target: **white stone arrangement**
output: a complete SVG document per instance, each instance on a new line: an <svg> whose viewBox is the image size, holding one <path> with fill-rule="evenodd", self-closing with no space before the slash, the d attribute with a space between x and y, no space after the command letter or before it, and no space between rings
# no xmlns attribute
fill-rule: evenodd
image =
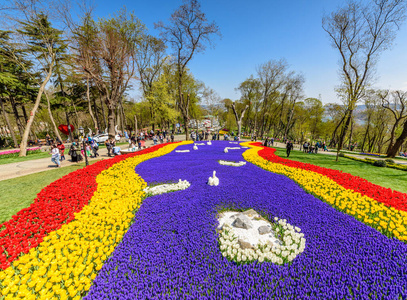
<svg viewBox="0 0 407 300"><path fill-rule="evenodd" d="M274 218L274 224L262 218L255 210L251 209L244 212L228 211L221 212L218 216L219 226L219 245L223 256L238 263L249 263L256 260L260 263L266 261L280 265L291 262L295 258L304 251L306 240L300 228L289 225L285 219Z"/></svg>
<svg viewBox="0 0 407 300"><path fill-rule="evenodd" d="M231 144L239 144L239 142L228 142Z"/></svg>
<svg viewBox="0 0 407 300"><path fill-rule="evenodd" d="M194 144L193 148L194 150L198 150L198 147Z"/></svg>
<svg viewBox="0 0 407 300"><path fill-rule="evenodd" d="M195 143L195 145L207 145L204 143Z"/></svg>
<svg viewBox="0 0 407 300"><path fill-rule="evenodd" d="M178 183L168 184L157 185L152 187L146 187L144 190L145 193L152 196L170 192L187 189L190 185L190 184L187 180L183 180L183 182L180 178Z"/></svg>
<svg viewBox="0 0 407 300"><path fill-rule="evenodd" d="M189 152L191 151L189 150L176 150L176 152L180 153Z"/></svg>
<svg viewBox="0 0 407 300"><path fill-rule="evenodd" d="M248 149L250 147L246 147L242 146L241 148Z"/></svg>
<svg viewBox="0 0 407 300"><path fill-rule="evenodd" d="M211 141L209 141L208 140L207 145L212 145Z"/></svg>
<svg viewBox="0 0 407 300"><path fill-rule="evenodd" d="M228 153L228 150L231 149L231 150L236 149L240 149L240 147L225 147L224 149L224 153Z"/></svg>
<svg viewBox="0 0 407 300"><path fill-rule="evenodd" d="M224 165L238 167L242 166L246 164L247 163L243 161L237 162L230 161L218 160L219 164Z"/></svg>

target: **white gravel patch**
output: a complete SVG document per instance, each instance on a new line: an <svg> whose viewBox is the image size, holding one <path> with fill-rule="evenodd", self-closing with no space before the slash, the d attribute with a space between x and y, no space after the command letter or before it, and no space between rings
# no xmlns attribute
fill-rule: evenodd
<svg viewBox="0 0 407 300"><path fill-rule="evenodd" d="M232 231L238 238L250 243L253 247L259 244L265 244L270 243L274 245L279 244L272 230L269 234L260 235L258 229L261 226L266 226L272 229L270 222L263 219L259 219L260 216L256 214L251 217L249 215L248 217L251 222L253 227L249 229L237 228L232 225L236 218L235 216L241 214L241 213L234 211L225 211L220 214L218 219L219 223L218 229L223 228L223 225L226 224L230 226Z"/></svg>

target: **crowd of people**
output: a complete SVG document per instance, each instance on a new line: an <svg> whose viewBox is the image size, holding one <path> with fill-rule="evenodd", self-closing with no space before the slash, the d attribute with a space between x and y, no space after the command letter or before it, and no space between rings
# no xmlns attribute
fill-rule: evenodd
<svg viewBox="0 0 407 300"><path fill-rule="evenodd" d="M73 142L70 147L68 154L71 158L71 162L78 162L82 161L85 155L85 151L87 156L91 158L99 156L98 152L99 148L99 144L95 140L88 136L83 143ZM60 141L51 143L51 150L50 152L51 156L51 160L57 167L61 167L61 161L65 160L65 145Z"/></svg>

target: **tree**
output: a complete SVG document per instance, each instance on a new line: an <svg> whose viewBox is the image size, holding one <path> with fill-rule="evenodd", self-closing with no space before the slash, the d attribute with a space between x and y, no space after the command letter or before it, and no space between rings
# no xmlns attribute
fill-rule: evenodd
<svg viewBox="0 0 407 300"><path fill-rule="evenodd" d="M130 80L132 79L136 71L136 54L137 46L143 34L145 27L137 17L133 14L128 14L124 9L118 14L109 19L101 19L96 23L92 43L90 47L87 39L83 39L84 33L84 29L77 25L73 30L76 54L85 57L89 57L90 64L84 64L83 69L95 83L103 96L108 109L108 131L110 138L115 136L116 115L115 115L116 109L129 85Z"/></svg>
<svg viewBox="0 0 407 300"><path fill-rule="evenodd" d="M149 101L157 98L152 97L153 89L153 85L160 75L162 71L163 66L167 60L165 56L165 51L166 47L162 40L156 38L150 35L144 35L141 40L138 46L137 56L136 60L141 86L143 93L144 98ZM154 107L154 103L151 102L150 109L151 119L154 120L155 118L156 110ZM152 127L155 131L155 122L153 121Z"/></svg>
<svg viewBox="0 0 407 300"><path fill-rule="evenodd" d="M238 129L238 136L240 140L241 132L241 127L243 118L246 111L249 107L249 105L247 105L240 109L240 113L235 102L231 102L231 107L233 111Z"/></svg>
<svg viewBox="0 0 407 300"><path fill-rule="evenodd" d="M168 26L162 22L158 22L155 27L161 30L161 36L165 42L169 43L174 51L175 61L177 70L178 84L178 93L177 106L181 113L184 119L186 139L189 139L188 129L190 105L191 100L189 95L184 95L183 90L184 78L187 66L196 53L203 52L206 48L207 44L211 44L211 39L214 34L219 34L219 28L214 22L209 23L205 15L201 10L200 3L196 0L184 0L184 4L182 5L172 14Z"/></svg>
<svg viewBox="0 0 407 300"><path fill-rule="evenodd" d="M245 125L246 131L248 126L254 129L257 128L257 124L258 114L260 106L261 96L262 98L261 88L261 84L258 78L254 78L252 74L251 76L241 83L237 89L241 94L241 101L248 103L248 108L246 116ZM253 108L255 114L251 114ZM250 121L253 124L249 124Z"/></svg>
<svg viewBox="0 0 407 300"><path fill-rule="evenodd" d="M278 95L278 90L284 83L284 75L287 68L287 64L285 60L281 60L275 61L276 60L271 60L263 64L262 64L256 68L262 88L262 107L263 113L261 121L260 137L264 135L265 123L266 110L270 104Z"/></svg>
<svg viewBox="0 0 407 300"><path fill-rule="evenodd" d="M400 124L404 122L407 117L407 92L397 91L392 92L388 91L382 91L377 94L380 98L382 107L388 110L394 118L394 122L391 130L388 147L386 152L388 156L390 153L397 153L399 149L393 149L396 130Z"/></svg>
<svg viewBox="0 0 407 300"><path fill-rule="evenodd" d="M20 50L21 48L27 56L32 56L38 63L40 65L43 72L43 76L41 80L36 82L40 85L37 96L29 117L21 140L19 156L26 156L26 152L28 137L37 111L46 85L49 81L52 75L57 53L61 47L61 36L62 32L52 27L47 15L41 14L34 14L25 22L20 22L21 26L18 30L18 32L21 36ZM17 62L21 64L21 62L15 54L13 57Z"/></svg>
<svg viewBox="0 0 407 300"><path fill-rule="evenodd" d="M372 80L372 75L376 63L381 53L390 47L392 42L399 27L405 18L406 2L403 0L373 0L365 4L359 1L351 0L343 7L334 12L328 16L324 16L322 22L322 27L327 33L332 42L332 46L338 50L340 54L340 71L342 83L346 96L346 108L342 129L339 137L339 141L337 151L337 160L357 102L361 99L366 88Z"/></svg>

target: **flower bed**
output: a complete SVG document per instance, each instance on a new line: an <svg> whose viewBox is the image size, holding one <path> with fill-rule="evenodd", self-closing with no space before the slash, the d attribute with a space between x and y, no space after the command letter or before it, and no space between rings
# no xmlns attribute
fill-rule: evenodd
<svg viewBox="0 0 407 300"><path fill-rule="evenodd" d="M329 196L329 187L341 187L338 183L317 172L291 167L279 162L270 162L259 156L263 150L260 146L221 153L228 142L217 141L204 150L187 153L176 153L174 144L165 146L154 152L128 156L96 176L97 188L88 204L75 214L72 221L47 234L41 244L13 262L12 266L0 273L1 291L5 298L105 299L285 299L289 298L310 299L330 299L369 298L403 299L407 297L407 245L396 238L389 238L346 211L340 211L317 190L318 183L330 184L326 190ZM306 240L300 254L289 263L281 265L265 260L253 259L242 265L223 256L220 248L217 215L224 209L235 211L256 210L277 228L289 230L300 228ZM144 198L145 183L176 182L180 177L191 183L187 189ZM242 155L250 162L238 168L218 164L219 159L242 161ZM217 186L207 186L207 180L214 170L221 183ZM354 200L354 191L343 187L339 192ZM288 177L292 177L301 184L298 174L302 174L308 178L301 187ZM180 150L190 149L191 145L178 144ZM268 171L285 172L286 176ZM253 164L262 165L262 169Z"/></svg>
<svg viewBox="0 0 407 300"><path fill-rule="evenodd" d="M0 152L0 159L13 157L17 157L19 155L20 149L16 149L12 150L9 150ZM27 155L28 155L41 152L40 149L40 147L34 147L32 148L27 148Z"/></svg>
<svg viewBox="0 0 407 300"><path fill-rule="evenodd" d="M147 185L134 171L134 166L144 160L167 153L175 148L177 144L157 146L141 151L134 155L118 156L112 159L99 162L86 168L76 171L65 176L65 180L79 178L83 184L79 187L70 186L66 197L62 198L56 193L62 193L61 179L47 187L48 191L44 193L48 200L61 201L62 205L57 207L48 201L42 201L39 196L31 207L20 212L15 219L22 226L27 226L23 236L37 238L31 245L23 240L25 253L31 247L27 254L23 255L8 268L0 274L3 295L29 297L36 293L45 298L58 296L62 298L80 296L88 290L91 282L107 257L121 239L132 219L145 193L141 190ZM42 215L47 204L53 207L54 215L70 217L51 222L51 214ZM8 230L6 234L1 240L15 237L17 230ZM32 215L31 222L26 222L23 216L27 213ZM37 223L37 219L42 220L41 225L29 226L33 221ZM77 206L78 198L87 197L87 201L81 201ZM70 193L71 190L76 190L77 194ZM81 178L81 170L85 175ZM87 191L85 196L83 188ZM35 231L40 229L39 234ZM96 173L100 174L95 178Z"/></svg>
<svg viewBox="0 0 407 300"><path fill-rule="evenodd" d="M270 148L257 146L259 145L251 144L253 148L244 154L245 159L275 173L283 174L294 180L306 190L340 210L350 215L390 237L395 237L402 241L407 241L407 194L391 190L371 183L366 180L356 176L339 171L281 158L274 154L275 150Z"/></svg>
<svg viewBox="0 0 407 300"><path fill-rule="evenodd" d="M219 165L217 161L227 155L229 160L240 161L243 150L232 151L227 154L220 153L226 142L214 142L212 147L203 151L187 153L183 156L176 152L137 165L136 172L148 182L166 182L184 177L192 184L188 189L147 198L136 214L135 221L98 274L85 299L99 299L108 294L111 298L122 299L275 299L297 298L304 299L348 299L355 295L394 298L407 295L405 284L407 273L407 246L396 239L390 239L351 216L340 212L305 191L287 177L263 170L249 163L239 168ZM245 210L250 208L263 213L269 220L286 219L289 224L299 227L307 240L304 252L294 259L290 265L279 265L265 261L261 263L257 260L244 264L239 264L224 257L218 243L217 222L216 217L220 209ZM220 181L219 186L207 186L206 181L214 169Z"/></svg>

